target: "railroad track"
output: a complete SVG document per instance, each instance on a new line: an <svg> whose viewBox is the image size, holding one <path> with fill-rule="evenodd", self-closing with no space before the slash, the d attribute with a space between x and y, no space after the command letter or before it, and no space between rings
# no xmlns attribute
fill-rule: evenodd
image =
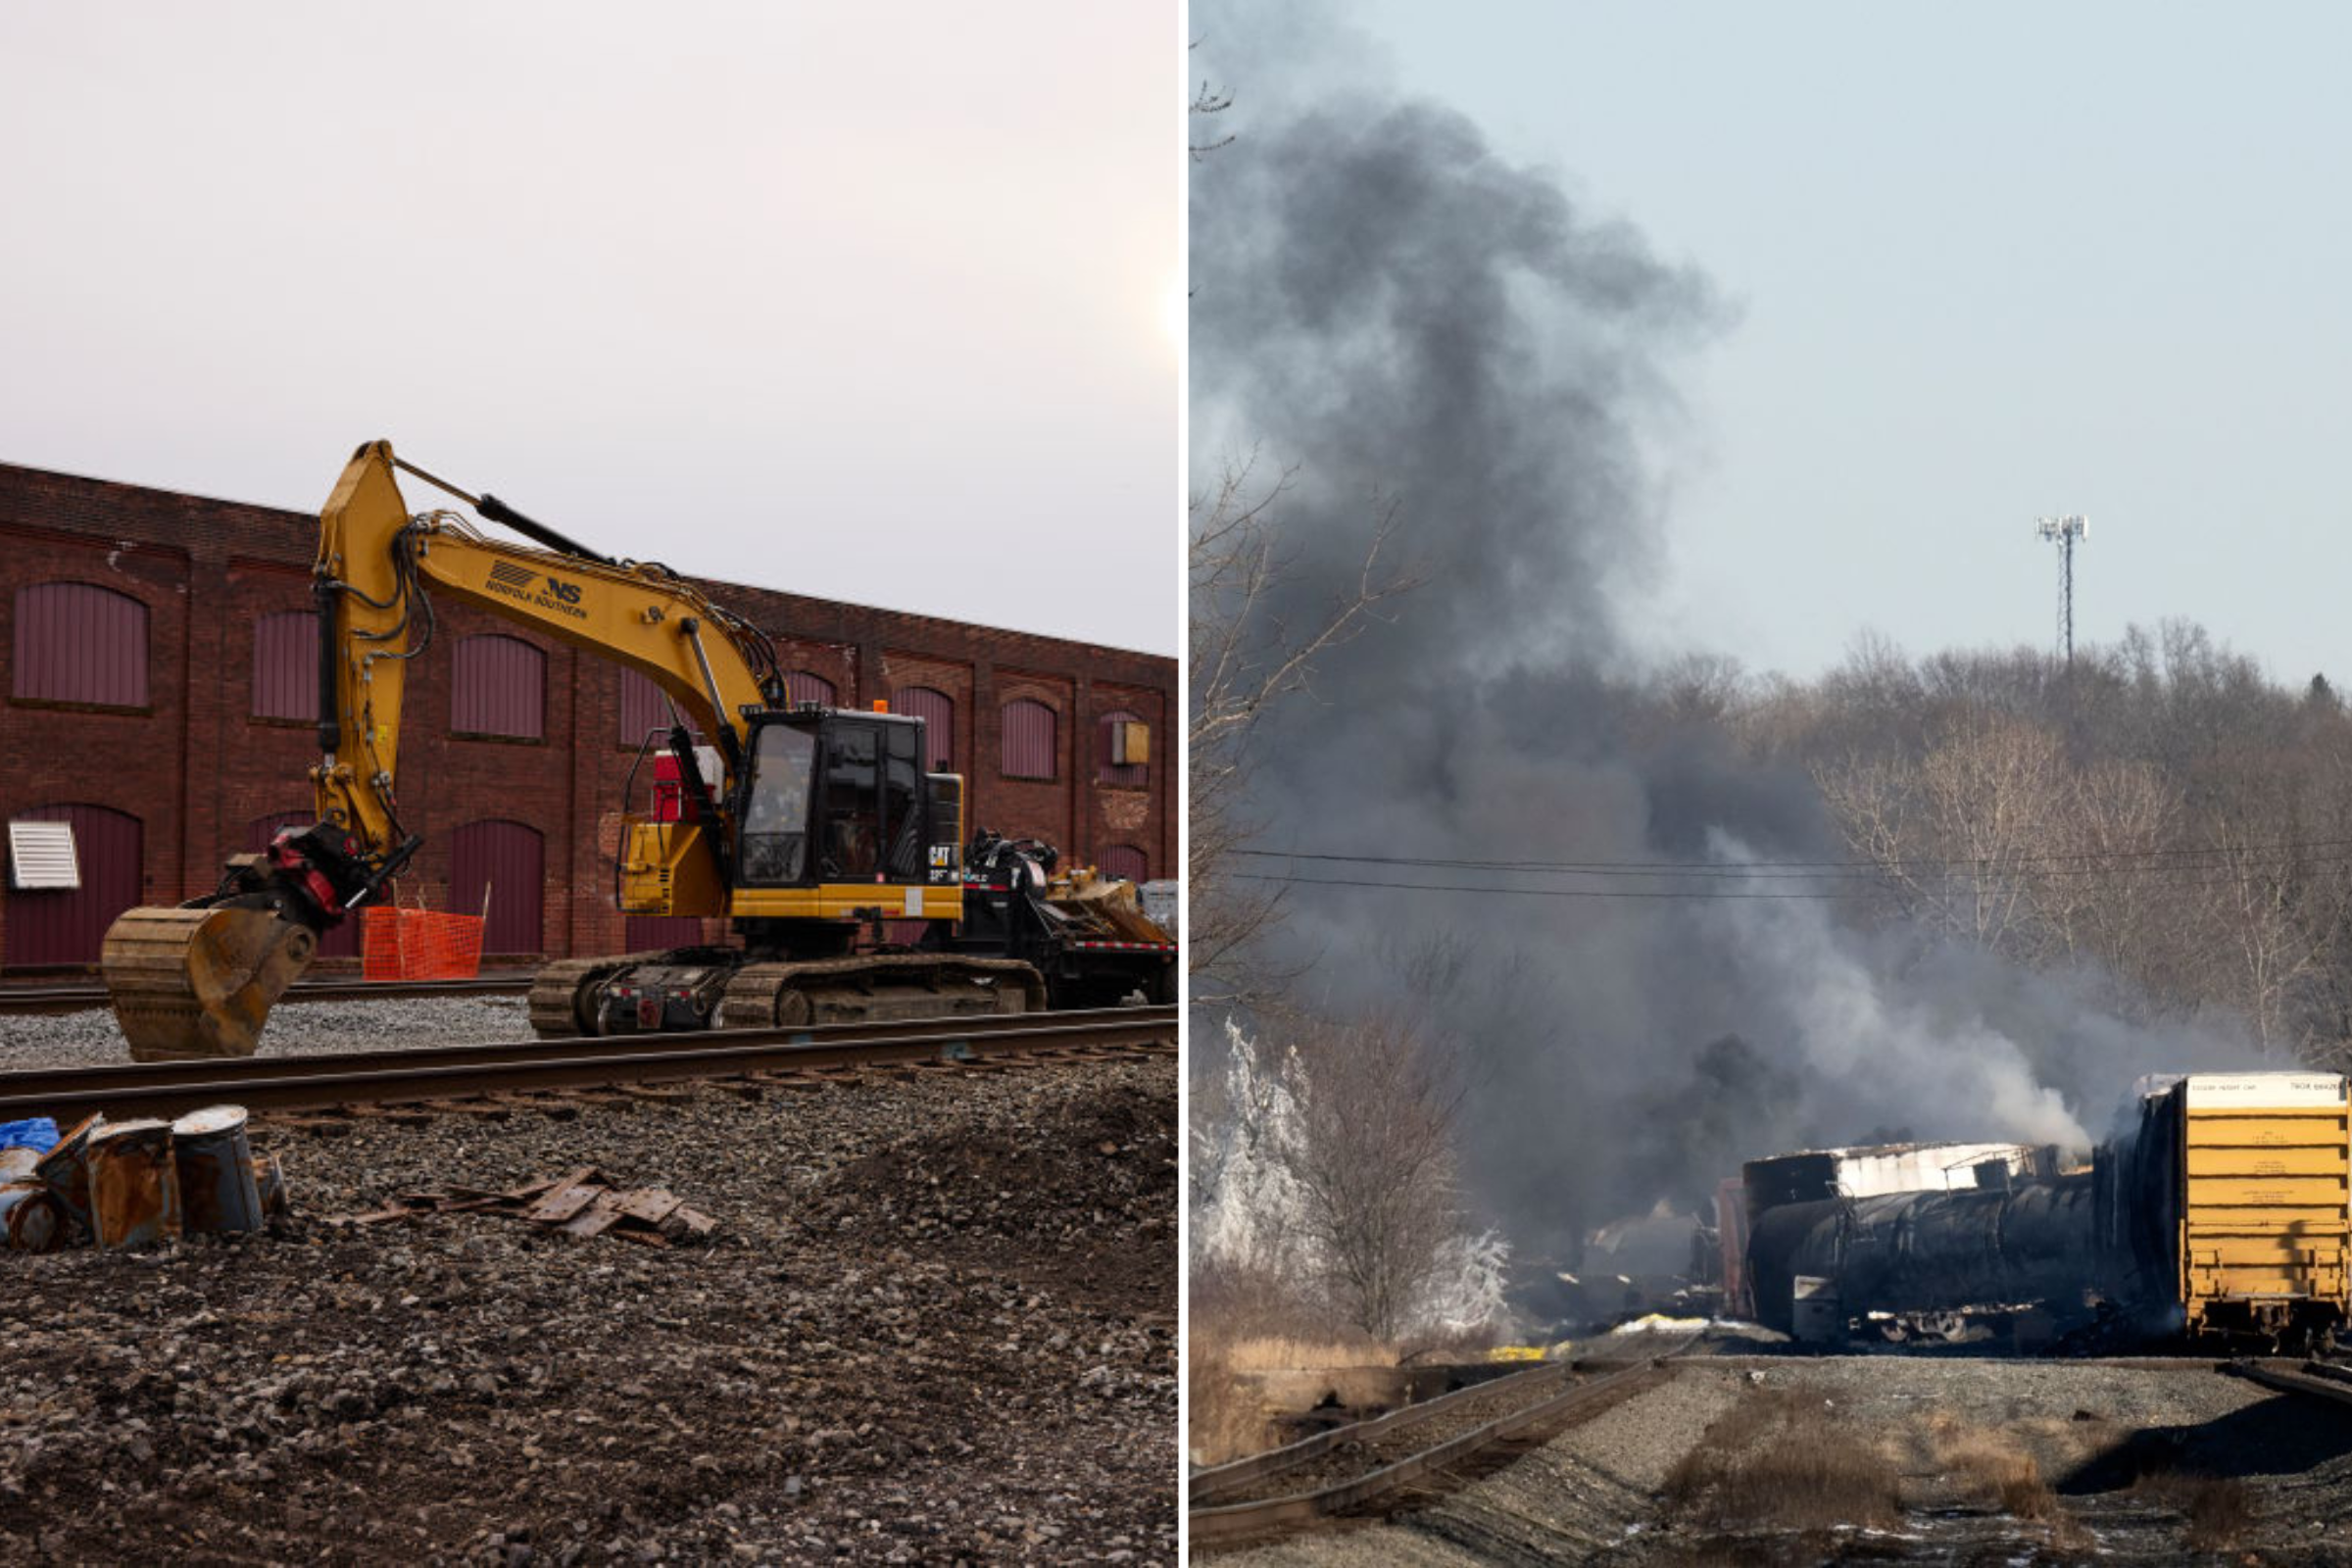
<svg viewBox="0 0 2352 1568"><path fill-rule="evenodd" d="M528 991L534 975L520 972L448 981L376 982L337 979L298 982L278 1001L280 1005L299 1003L446 997L520 996ZM103 985L11 985L0 986L0 1015L51 1015L108 1007L110 999Z"/></svg>
<svg viewBox="0 0 2352 1568"><path fill-rule="evenodd" d="M2279 1359L2249 1359L2227 1363L2220 1369L2230 1375L2241 1377L2278 1391L2352 1405L2352 1367L2313 1359L2297 1363Z"/></svg>
<svg viewBox="0 0 2352 1568"><path fill-rule="evenodd" d="M523 1041L348 1054L217 1059L0 1071L0 1121L41 1114L69 1121L98 1111L112 1117L175 1115L205 1105L231 1102L253 1110L306 1111L349 1105L460 1103L501 1096L625 1085L649 1086L726 1078L788 1086L821 1081L812 1075L890 1065L963 1065L1094 1061L1174 1052L1179 1008L1162 1006L867 1024L779 1027L686 1034Z"/></svg>
<svg viewBox="0 0 2352 1568"><path fill-rule="evenodd" d="M1397 1503L1486 1467L1667 1380L1673 1359L1699 1340L1694 1334L1639 1362L1588 1375L1565 1363L1539 1366L1303 1440L1297 1444L1196 1473L1188 1482L1188 1537L1196 1545L1236 1544L1293 1534L1348 1515L1395 1510Z"/></svg>

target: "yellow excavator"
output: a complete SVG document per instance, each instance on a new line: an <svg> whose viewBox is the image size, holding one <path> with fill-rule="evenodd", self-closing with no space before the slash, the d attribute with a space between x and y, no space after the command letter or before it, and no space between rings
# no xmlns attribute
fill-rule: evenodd
<svg viewBox="0 0 2352 1568"><path fill-rule="evenodd" d="M557 962L540 973L529 995L531 1024L542 1037L1028 1011L1046 1006L1046 983L1031 963L953 951L953 930L962 914L962 779L932 771L921 718L791 703L769 638L660 564L604 558L486 494L474 497L401 460L383 440L357 450L323 509L313 584L320 629L320 762L311 768L317 822L283 830L265 852L231 858L217 892L180 906L130 908L108 931L101 962L111 1001L136 1060L251 1054L272 1004L310 962L319 935L383 896L423 841L402 823L395 787L405 674L433 637L436 597L477 606L645 674L669 700L671 723L639 756L666 754L675 775L645 811L623 814L616 880L619 908L631 914L728 917L742 944ZM395 469L438 488L535 545L494 539L446 508L411 514ZM922 922L923 940L895 947L858 941L887 922Z"/></svg>

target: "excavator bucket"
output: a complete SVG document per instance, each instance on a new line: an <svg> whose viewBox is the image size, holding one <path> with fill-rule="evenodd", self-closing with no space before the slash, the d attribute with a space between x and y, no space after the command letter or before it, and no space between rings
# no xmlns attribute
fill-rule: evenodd
<svg viewBox="0 0 2352 1568"><path fill-rule="evenodd" d="M135 1061L252 1055L271 1006L309 964L318 944L315 932L269 909L224 905L208 907L137 907L125 911L109 927L102 954L102 971L113 1006Z"/></svg>

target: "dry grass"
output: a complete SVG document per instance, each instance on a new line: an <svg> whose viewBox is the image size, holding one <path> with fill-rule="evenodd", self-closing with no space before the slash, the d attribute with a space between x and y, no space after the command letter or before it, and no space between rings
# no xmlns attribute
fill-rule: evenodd
<svg viewBox="0 0 2352 1568"><path fill-rule="evenodd" d="M2186 1522L2185 1544L2196 1550L2227 1551L2235 1549L2255 1525L2252 1494L2243 1480L2185 1471L2163 1471L2139 1476L2131 1489L2132 1495L2180 1513Z"/></svg>
<svg viewBox="0 0 2352 1568"><path fill-rule="evenodd" d="M1397 1347L1365 1339L1309 1339L1276 1335L1229 1336L1202 1333L1197 1326L1191 1344L1197 1354L1204 1348L1221 1356L1233 1372L1255 1372L1364 1366L1392 1367L1400 1364Z"/></svg>
<svg viewBox="0 0 2352 1568"><path fill-rule="evenodd" d="M1928 1440L1935 1462L1959 1495L1970 1502L1996 1509L2022 1521L2039 1522L2050 1527L2052 1546L2070 1550L2085 1549L2094 1543L2087 1530L2066 1510L2044 1477L2037 1457L2025 1444L2027 1427L1996 1429L1938 1412L1929 1423ZM2034 1429L2057 1440L2075 1438L2057 1423L2035 1423Z"/></svg>
<svg viewBox="0 0 2352 1568"><path fill-rule="evenodd" d="M1277 1435L1254 1383L1254 1375L1272 1372L1362 1366L1393 1367L1400 1362L1396 1348L1360 1337L1294 1337L1273 1333L1241 1334L1223 1330L1195 1313L1187 1348L1188 1447L1194 1462L1210 1466L1272 1446Z"/></svg>
<svg viewBox="0 0 2352 1568"><path fill-rule="evenodd" d="M1187 1354L1188 1424L1187 1444L1191 1461L1202 1465L1220 1464L1272 1446L1272 1428L1253 1385L1241 1380L1234 1365L1217 1347L1202 1347L1197 1335Z"/></svg>
<svg viewBox="0 0 2352 1568"><path fill-rule="evenodd" d="M1713 1529L1821 1531L1843 1525L1895 1529L1902 1519L1897 1469L1885 1452L1860 1437L1818 1397L1779 1390L1744 1393L1669 1474L1665 1488L1668 1499Z"/></svg>

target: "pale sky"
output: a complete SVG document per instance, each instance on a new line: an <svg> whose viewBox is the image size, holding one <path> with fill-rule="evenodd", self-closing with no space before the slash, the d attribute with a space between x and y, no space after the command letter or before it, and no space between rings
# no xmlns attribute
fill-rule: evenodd
<svg viewBox="0 0 2352 1568"><path fill-rule="evenodd" d="M1590 211L1635 223L1663 257L1706 272L1736 313L1722 334L1679 363L1688 413L1667 464L1669 571L1640 632L1663 648L1707 647L1801 674L1836 662L1859 628L1877 627L1917 653L1953 645L2052 643L2056 552L2033 537L2037 515L2084 512L2092 531L2078 557L2078 638L2112 639L2130 622L2192 616L2288 681L2352 677L2352 642L2339 630L2352 552L2340 430L2352 410L2352 100L2343 87L2352 11L2314 3L2221 9L2102 3L1960 7L1364 0L1299 49L1219 54L1213 29L1194 65L1238 94L1223 128L1247 136L1253 103L1294 95L1306 57L1324 80L1371 79L1459 108L1513 161L1550 166Z"/></svg>
<svg viewBox="0 0 2352 1568"><path fill-rule="evenodd" d="M1016 6L457 4L7 6L0 20L0 461L307 511L320 506L352 448L378 435L424 467L507 502L601 550L763 586L1170 654L1178 649L1181 27L1173 0L1047 0Z"/></svg>

